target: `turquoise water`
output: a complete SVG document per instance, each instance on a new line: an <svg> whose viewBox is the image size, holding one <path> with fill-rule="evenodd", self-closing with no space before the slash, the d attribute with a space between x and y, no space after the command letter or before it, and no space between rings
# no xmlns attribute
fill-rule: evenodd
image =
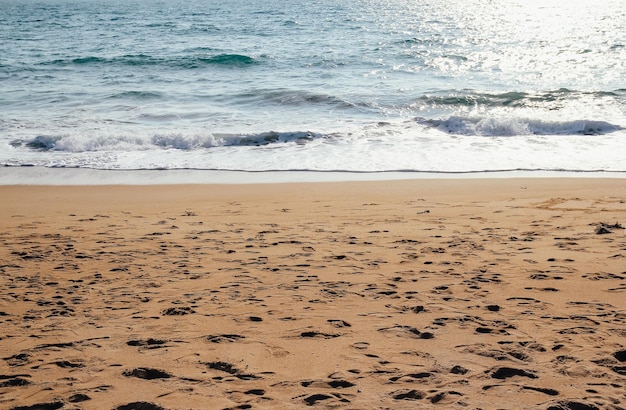
<svg viewBox="0 0 626 410"><path fill-rule="evenodd" d="M432 0L428 1L356 0L344 1L156 1L1 0L0 13L0 163L11 166L74 167L139 170L148 169L295 170L470 172L508 170L626 171L626 3L618 0L565 2L507 0L493 1Z"/></svg>

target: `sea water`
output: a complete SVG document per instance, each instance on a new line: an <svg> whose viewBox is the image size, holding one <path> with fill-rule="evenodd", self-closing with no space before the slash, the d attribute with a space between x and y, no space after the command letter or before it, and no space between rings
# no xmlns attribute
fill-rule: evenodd
<svg viewBox="0 0 626 410"><path fill-rule="evenodd" d="M0 164L7 166L59 167L128 170L177 169L259 171L334 171L367 172L416 171L440 173L521 170L597 171L626 172L626 3L622 0L579 0L570 2L538 0L179 0L0 0Z"/></svg>

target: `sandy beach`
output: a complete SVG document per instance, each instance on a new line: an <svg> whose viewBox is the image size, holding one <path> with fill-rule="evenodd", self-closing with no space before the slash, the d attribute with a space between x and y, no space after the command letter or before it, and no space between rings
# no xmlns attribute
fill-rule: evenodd
<svg viewBox="0 0 626 410"><path fill-rule="evenodd" d="M438 408L479 409L626 409L626 180L593 178L497 178L227 185L83 186L0 186L0 409L295 409L300 408L393 409Z"/></svg>

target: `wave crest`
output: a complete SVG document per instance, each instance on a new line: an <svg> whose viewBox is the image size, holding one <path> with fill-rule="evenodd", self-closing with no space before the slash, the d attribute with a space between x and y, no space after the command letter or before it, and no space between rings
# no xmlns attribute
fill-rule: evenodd
<svg viewBox="0 0 626 410"><path fill-rule="evenodd" d="M415 119L419 123L453 135L484 136L554 135L600 135L622 130L621 126L604 121L592 120L578 120L558 122L507 117L450 116L448 119L436 120L420 118Z"/></svg>
<svg viewBox="0 0 626 410"><path fill-rule="evenodd" d="M286 132L269 131L255 134L215 134L189 135L172 133L168 134L157 134L150 136L115 135L81 136L38 136L31 140L23 141L13 141L12 146L17 147L23 145L35 150L68 152L72 153L114 151L118 152L135 151L143 151L153 149L170 149L190 151L197 149L231 146L262 146L271 144L286 143L304 144L313 140L328 137L325 135L306 131Z"/></svg>
<svg viewBox="0 0 626 410"><path fill-rule="evenodd" d="M439 95L424 95L416 99L417 104L432 108L443 108L445 109L457 107L465 108L468 107L479 107L492 108L499 107L522 108L529 108L550 105L557 108L563 101L579 99L582 96L588 96L597 98L606 97L615 97L623 95L623 90L586 92L561 88L559 89L534 93L513 91L501 93L490 93L480 92L473 90L455 90Z"/></svg>
<svg viewBox="0 0 626 410"><path fill-rule="evenodd" d="M244 67L258 63L260 59L247 55L223 53L224 54L206 55L187 55L175 57L162 58L144 54L133 54L107 58L95 56L88 56L65 59L60 59L42 63L42 65L55 65L59 66L80 65L111 65L134 66L167 66L185 69L193 69L208 65L215 65L231 67Z"/></svg>

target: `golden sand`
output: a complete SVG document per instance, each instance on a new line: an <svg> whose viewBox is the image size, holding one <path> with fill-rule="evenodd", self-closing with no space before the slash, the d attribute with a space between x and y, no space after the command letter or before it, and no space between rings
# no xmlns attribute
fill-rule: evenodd
<svg viewBox="0 0 626 410"><path fill-rule="evenodd" d="M77 187L0 186L0 408L133 409L351 408L566 409L626 409L626 179L581 179L550 179L419 180L371 182L234 185L105 186Z"/></svg>

